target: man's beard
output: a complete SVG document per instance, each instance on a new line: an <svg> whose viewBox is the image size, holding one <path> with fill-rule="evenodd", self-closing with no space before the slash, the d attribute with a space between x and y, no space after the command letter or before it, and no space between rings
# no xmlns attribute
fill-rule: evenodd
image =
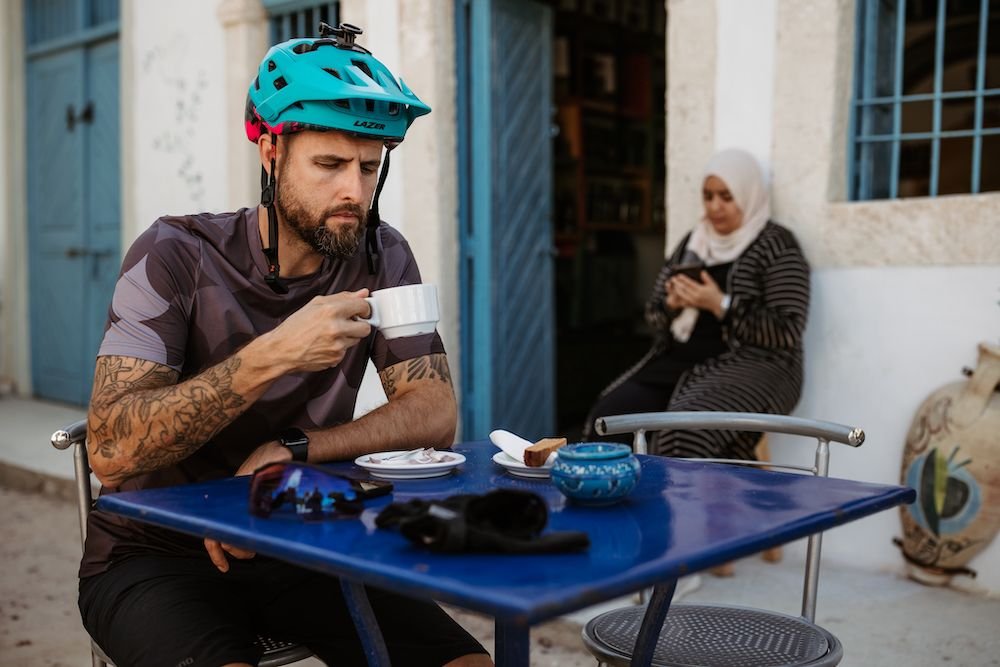
<svg viewBox="0 0 1000 667"><path fill-rule="evenodd" d="M275 202L276 208L291 230L304 242L317 252L331 258L347 259L354 256L361 241L367 217L367 213L358 204L344 204L325 209L319 215L311 215L302 202L296 198L291 187L279 180ZM338 225L333 231L325 225L327 218L349 212L357 217L357 223L353 225Z"/></svg>

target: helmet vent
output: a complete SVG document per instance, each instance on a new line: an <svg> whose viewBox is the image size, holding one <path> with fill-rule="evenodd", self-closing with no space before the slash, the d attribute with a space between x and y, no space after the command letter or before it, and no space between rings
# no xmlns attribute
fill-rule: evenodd
<svg viewBox="0 0 1000 667"><path fill-rule="evenodd" d="M273 71L276 69L276 65L273 60L269 60L267 64L268 73L269 72Z"/></svg>
<svg viewBox="0 0 1000 667"><path fill-rule="evenodd" d="M254 78L254 86L255 90L260 90L259 76Z"/></svg>
<svg viewBox="0 0 1000 667"><path fill-rule="evenodd" d="M277 90L281 90L283 88L287 86L287 82L284 77L279 77L274 80L274 85Z"/></svg>
<svg viewBox="0 0 1000 667"><path fill-rule="evenodd" d="M375 104L373 100L367 99L366 98L365 103L366 111L370 113L374 112L374 106Z"/></svg>
<svg viewBox="0 0 1000 667"><path fill-rule="evenodd" d="M342 78L339 73L335 70L331 68L323 68L326 72L338 79L342 79Z"/></svg>
<svg viewBox="0 0 1000 667"><path fill-rule="evenodd" d="M400 110L400 104L393 102L389 103L388 112L390 116L394 116L398 115Z"/></svg>
<svg viewBox="0 0 1000 667"><path fill-rule="evenodd" d="M292 48L293 52L300 55L314 50L313 45L307 42L303 42L298 44Z"/></svg>
<svg viewBox="0 0 1000 667"><path fill-rule="evenodd" d="M300 102L296 102L291 105L292 106L300 110L304 110L304 105Z"/></svg>
<svg viewBox="0 0 1000 667"><path fill-rule="evenodd" d="M358 60L351 60L352 64L357 67L365 73L369 78L373 78L372 72L368 66L364 61Z"/></svg>
<svg viewBox="0 0 1000 667"><path fill-rule="evenodd" d="M338 99L331 102L336 106L345 109L350 109L350 105L348 101L343 99Z"/></svg>

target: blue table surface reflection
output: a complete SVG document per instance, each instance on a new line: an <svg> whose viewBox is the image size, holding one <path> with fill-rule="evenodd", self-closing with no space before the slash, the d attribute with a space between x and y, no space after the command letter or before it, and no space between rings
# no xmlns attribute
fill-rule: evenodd
<svg viewBox="0 0 1000 667"><path fill-rule="evenodd" d="M98 508L201 537L210 537L320 571L417 597L439 600L494 616L498 624L498 655L512 628L522 628L525 635L509 647L520 659L526 657L527 626L664 581L779 545L914 500L915 492L909 488L643 456L640 483L630 497L617 505L601 508L579 507L566 500L549 481L514 478L489 459L497 450L487 440L455 445L468 459L454 474L439 478L395 481L392 496L370 502L361 518L309 523L294 519L260 519L247 512L248 476L169 488L106 495L98 501ZM436 554L417 547L394 531L375 529L374 517L391 500L443 498L456 493L484 493L499 487L532 491L544 497L550 510L548 530L584 530L593 544L586 553L542 555ZM356 475L364 473L351 463L338 463L330 468Z"/></svg>

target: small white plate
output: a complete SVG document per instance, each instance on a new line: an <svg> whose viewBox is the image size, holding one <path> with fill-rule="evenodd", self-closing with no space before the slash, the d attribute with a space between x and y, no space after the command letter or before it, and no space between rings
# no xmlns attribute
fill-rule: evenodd
<svg viewBox="0 0 1000 667"><path fill-rule="evenodd" d="M519 477L540 479L549 478L551 469L554 463L554 457L550 457L550 459L543 467L531 467L526 465L522 462L518 461L502 451L498 451L492 458L493 461L504 468L510 473Z"/></svg>
<svg viewBox="0 0 1000 667"><path fill-rule="evenodd" d="M371 463L371 457L388 456L395 454L404 454L406 450L380 452L376 454L362 455L353 462L377 478L399 480L437 477L449 474L458 466L466 461L465 456L459 453L450 451L440 452L453 458L447 461L432 463L398 463L390 460L383 463Z"/></svg>

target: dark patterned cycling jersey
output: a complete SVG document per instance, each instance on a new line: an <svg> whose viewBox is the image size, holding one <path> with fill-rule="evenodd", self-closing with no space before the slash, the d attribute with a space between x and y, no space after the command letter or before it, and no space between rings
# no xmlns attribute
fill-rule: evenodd
<svg viewBox="0 0 1000 667"><path fill-rule="evenodd" d="M257 208L229 213L160 218L136 240L126 255L110 308L105 337L97 355L133 357L165 365L179 372L181 381L225 360L251 340L271 330L314 297L365 288L372 290L422 282L408 243L397 230L383 223L378 229L382 262L378 273L370 276L362 247L349 259L324 258L320 269L310 275L284 279L290 291L279 296L266 285L267 266L259 234ZM368 359L380 371L398 362L445 351L438 333L388 340L375 330L369 338L350 349L339 364L322 372L288 374L274 382L261 398L205 445L176 465L131 479L116 490L130 490L199 481L231 475L255 448L289 426L315 430L351 421ZM111 560L135 550L173 551L184 550L182 537L93 511L81 576L102 572Z"/></svg>

